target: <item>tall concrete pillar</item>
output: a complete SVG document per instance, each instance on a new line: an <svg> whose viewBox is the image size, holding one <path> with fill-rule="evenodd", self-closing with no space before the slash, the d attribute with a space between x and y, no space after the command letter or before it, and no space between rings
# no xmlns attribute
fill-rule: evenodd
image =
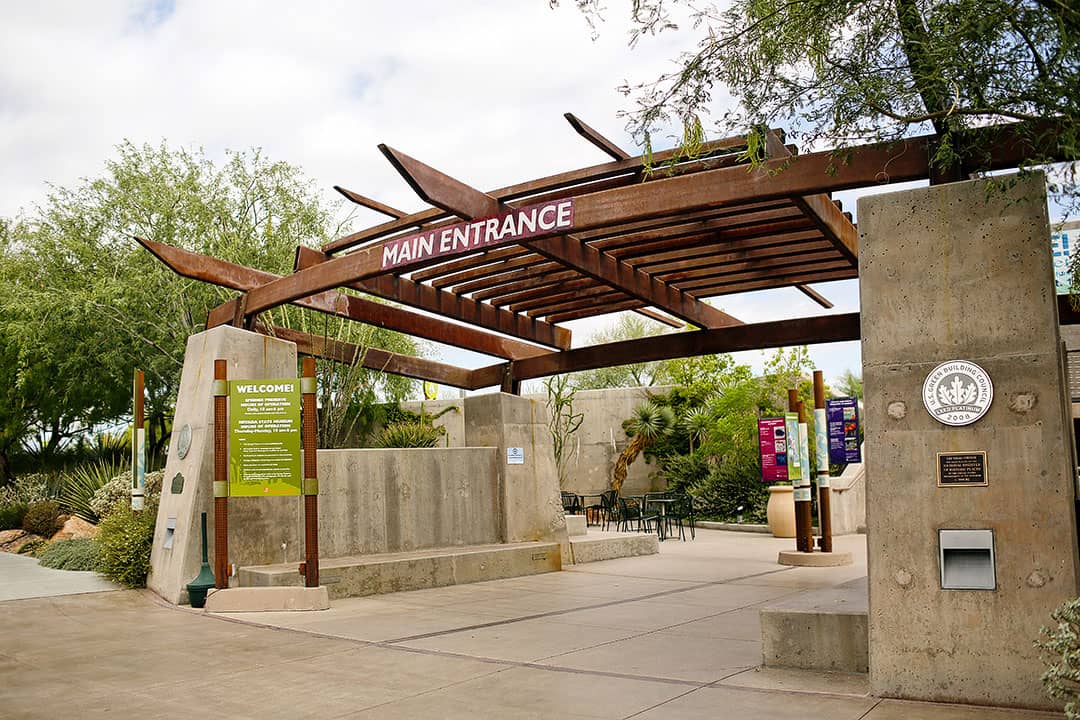
<svg viewBox="0 0 1080 720"><path fill-rule="evenodd" d="M186 584L197 576L201 563L200 513L207 512L210 562L213 567L213 526L214 422L212 385L215 359L227 359L229 379L252 379L297 377L296 344L231 327L219 327L188 337L155 530L148 587L173 604L187 601ZM301 501L295 497L254 498L248 497L229 499L229 560L241 566L281 562L283 541L294 560L303 552L302 528L298 522Z"/></svg>
<svg viewBox="0 0 1080 720"><path fill-rule="evenodd" d="M870 603L869 630L871 691L882 696L1036 708L1053 707L1040 686L1041 663L1032 644L1054 607L1079 593L1073 457L1052 273L1044 180L1036 174L1020 178L1008 189L988 189L985 181L964 182L862 198L858 206L866 440L866 486ZM924 382L936 365L963 359L983 367L993 383L993 399L986 414L971 424L954 427L940 423L923 405ZM942 589L939 530L991 530L992 534L946 536L976 543L989 537L993 554L992 589ZM940 452L985 453L985 486L938 486ZM984 573L987 557L984 549L953 550L945 564L949 571Z"/></svg>
<svg viewBox="0 0 1080 720"><path fill-rule="evenodd" d="M499 477L501 527L504 542L555 541L566 544L567 536L545 404L540 401L504 393L469 396L464 400L465 442L468 447L498 447L496 461Z"/></svg>

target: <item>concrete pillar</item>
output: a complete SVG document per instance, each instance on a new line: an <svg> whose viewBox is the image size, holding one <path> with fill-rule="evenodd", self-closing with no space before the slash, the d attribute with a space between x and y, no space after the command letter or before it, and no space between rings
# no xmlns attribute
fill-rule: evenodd
<svg viewBox="0 0 1080 720"><path fill-rule="evenodd" d="M1053 608L1078 593L1074 474L1051 263L1044 180L1035 173L989 192L985 181L965 182L861 198L858 207L866 436L866 494L869 559L869 638L871 691L879 696L1039 708L1053 706L1041 688L1039 655L1032 645ZM967 426L947 427L931 417L922 402L923 383L935 365L957 359L972 361L987 371L993 383L993 399L986 416ZM939 529L990 529L996 555L996 590L943 590L939 579ZM937 487L937 452L986 451L987 487Z"/></svg>
<svg viewBox="0 0 1080 720"><path fill-rule="evenodd" d="M465 442L468 447L498 447L496 459L499 477L501 526L504 542L555 541L566 544L568 540L555 467L546 406L540 401L504 393L469 396L464 400ZM523 463L509 464L507 452L511 447L523 451Z"/></svg>
<svg viewBox="0 0 1080 720"><path fill-rule="evenodd" d="M200 513L208 512L209 557L213 566L213 403L212 386L215 359L227 359L229 379L297 377L297 356L295 344L232 327L219 327L188 337L156 525L148 586L171 603L187 602L186 584L198 574L201 562ZM281 543L285 541L291 560L300 560L303 550L302 526L298 522L301 500L296 497L252 498L232 498L229 502L230 539L229 560L242 566L282 561ZM178 454L190 438L184 459Z"/></svg>

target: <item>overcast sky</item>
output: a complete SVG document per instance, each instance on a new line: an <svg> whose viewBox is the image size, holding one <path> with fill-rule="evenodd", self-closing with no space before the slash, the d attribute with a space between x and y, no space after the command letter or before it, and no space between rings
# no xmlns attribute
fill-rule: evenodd
<svg viewBox="0 0 1080 720"><path fill-rule="evenodd" d="M553 11L545 0L352 2L127 2L96 0L89 2L8 2L0 10L0 214L8 217L43 200L48 184L69 185L100 173L116 145L124 140L203 148L212 159L220 159L226 149L263 148L268 157L300 166L333 199L332 185L339 184L408 211L423 206L375 148L383 141L473 186L488 189L603 161L606 157L574 133L561 115L570 110L628 150L635 149L616 114L631 103L615 90L623 81L645 81L666 70L689 36L669 34L627 48L625 1L612 0L596 40L571 0ZM749 322L820 314L826 312L793 288L712 300L729 313ZM828 379L861 365L858 342L811 347L812 357ZM845 313L859 309L855 281L815 286ZM439 347L443 359L470 367L492 360ZM578 346L606 320L570 323ZM742 353L739 358L760 368L761 353ZM380 220L373 214L359 216L360 227Z"/></svg>

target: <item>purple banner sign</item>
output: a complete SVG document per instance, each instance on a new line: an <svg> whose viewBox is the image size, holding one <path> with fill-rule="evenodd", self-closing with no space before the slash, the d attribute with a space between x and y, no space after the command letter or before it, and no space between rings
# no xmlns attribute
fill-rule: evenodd
<svg viewBox="0 0 1080 720"><path fill-rule="evenodd" d="M569 198L518 208L492 217L452 224L386 242L382 247L381 269L385 270L409 263L506 244L541 235L549 235L568 230L574 227L574 200Z"/></svg>
<svg viewBox="0 0 1080 720"><path fill-rule="evenodd" d="M856 398L835 398L826 400L826 405L830 462L836 464L862 463L859 441L859 423L858 402Z"/></svg>
<svg viewBox="0 0 1080 720"><path fill-rule="evenodd" d="M762 474L762 481L769 483L788 480L787 462L788 440L784 417L778 418L764 418L758 420L759 440Z"/></svg>

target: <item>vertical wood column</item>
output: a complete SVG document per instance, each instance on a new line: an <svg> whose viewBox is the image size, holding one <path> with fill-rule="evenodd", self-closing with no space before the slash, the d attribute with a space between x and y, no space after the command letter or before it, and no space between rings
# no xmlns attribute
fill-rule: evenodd
<svg viewBox="0 0 1080 720"><path fill-rule="evenodd" d="M215 555L214 562L215 588L222 589L228 587L228 447L227 406L228 396L227 373L227 360L217 359L214 362L214 381L213 385L214 405L214 517Z"/></svg>
<svg viewBox="0 0 1080 720"><path fill-rule="evenodd" d="M304 474L303 481L305 531L305 587L317 587L319 583L318 512L317 441L317 407L316 398L315 359L306 356L303 360L301 384L302 402L302 414L303 470Z"/></svg>

